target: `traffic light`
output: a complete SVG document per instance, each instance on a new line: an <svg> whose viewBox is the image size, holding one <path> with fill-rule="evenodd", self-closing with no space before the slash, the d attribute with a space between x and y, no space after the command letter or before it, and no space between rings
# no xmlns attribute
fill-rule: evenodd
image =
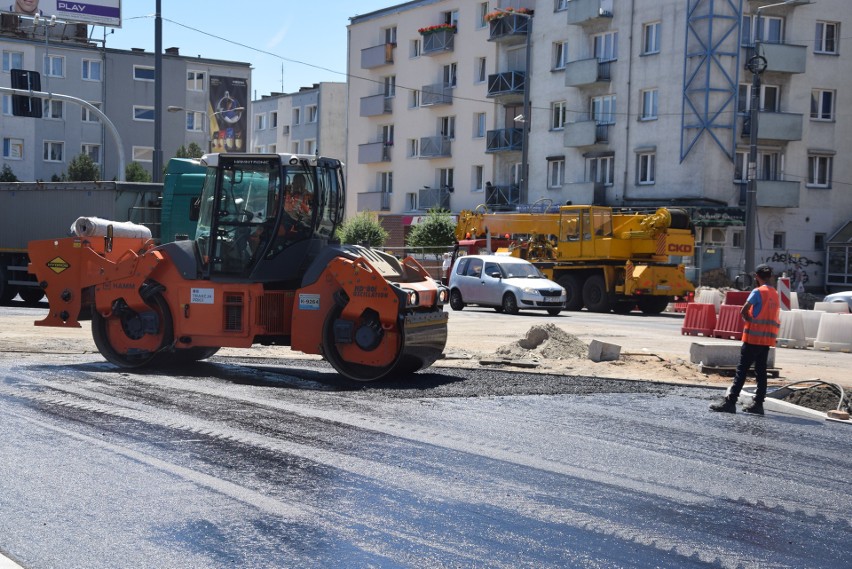
<svg viewBox="0 0 852 569"><path fill-rule="evenodd" d="M12 95L12 108L14 116L42 118L42 103L41 99L22 95ZM41 91L40 82L40 73L33 71L18 69L11 69L11 84L12 88L32 91Z"/></svg>

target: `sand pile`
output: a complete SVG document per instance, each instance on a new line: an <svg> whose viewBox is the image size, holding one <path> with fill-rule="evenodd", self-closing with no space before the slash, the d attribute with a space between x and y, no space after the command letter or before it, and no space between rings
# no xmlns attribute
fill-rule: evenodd
<svg viewBox="0 0 852 569"><path fill-rule="evenodd" d="M535 325L528 330L524 338L497 348L496 354L504 358L519 359L534 359L541 358L557 360L575 358L586 358L588 354L588 345L577 337L566 332L553 324Z"/></svg>

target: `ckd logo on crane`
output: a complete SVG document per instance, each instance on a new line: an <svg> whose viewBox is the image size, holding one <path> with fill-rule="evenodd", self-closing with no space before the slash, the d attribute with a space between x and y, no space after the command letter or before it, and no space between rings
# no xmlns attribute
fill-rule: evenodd
<svg viewBox="0 0 852 569"><path fill-rule="evenodd" d="M693 246L688 244L678 244L672 243L668 245L668 252L671 254L676 254L680 255L693 253Z"/></svg>

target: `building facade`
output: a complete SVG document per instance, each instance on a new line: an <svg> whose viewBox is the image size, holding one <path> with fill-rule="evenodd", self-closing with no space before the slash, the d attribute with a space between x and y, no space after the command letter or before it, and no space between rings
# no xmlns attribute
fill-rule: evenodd
<svg viewBox="0 0 852 569"><path fill-rule="evenodd" d="M455 212L485 204L492 209L522 208L527 204L594 204L633 208L683 207L693 215L699 244L695 257L683 260L701 273L717 268L732 276L744 269L745 211L750 151L757 151L753 171L756 190L755 258L791 275L795 284L818 289L834 279L852 277L852 259L836 257L828 267L825 247L852 217L852 167L841 155L852 142L852 117L843 111L852 103L852 58L842 50L841 29L851 15L844 0L787 1L727 0L515 0L503 1L419 0L352 18L349 28L349 106L347 157L351 207L378 211L389 225L409 224L430 207L441 206ZM765 63L757 88L748 66L757 45ZM757 104L756 140L751 139L751 101Z"/></svg>
<svg viewBox="0 0 852 569"><path fill-rule="evenodd" d="M315 154L341 159L345 157L345 142L346 84L337 82L321 82L292 93L272 93L252 102L252 149L256 152L281 152Z"/></svg>
<svg viewBox="0 0 852 569"><path fill-rule="evenodd" d="M0 39L2 62L1 86L10 87L11 70L17 68L41 72L41 90L75 97L93 104L106 114L118 131L127 164L136 161L152 174L154 146L154 54L143 50L115 50L90 42L84 25L34 26L31 20L4 15ZM181 147L196 142L204 151L226 149L239 150L248 138L248 122L251 67L246 63L180 56L178 48L170 48L163 54L163 107L173 112L164 113L162 135L163 155L167 161ZM69 162L82 153L88 154L101 168L104 180L119 178L117 142L92 112L74 102L54 100L43 103L43 119L12 116L12 96L2 94L2 127L3 149L0 166L7 165L21 181L49 180L66 172ZM223 101L237 111L218 108Z"/></svg>

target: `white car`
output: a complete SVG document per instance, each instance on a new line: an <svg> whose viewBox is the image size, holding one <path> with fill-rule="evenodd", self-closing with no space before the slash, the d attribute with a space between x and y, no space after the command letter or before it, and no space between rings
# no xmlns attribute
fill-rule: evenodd
<svg viewBox="0 0 852 569"><path fill-rule="evenodd" d="M827 295L823 300L825 302L840 303L844 302L848 304L850 313L852 310L852 291L845 291L843 292L839 292Z"/></svg>
<svg viewBox="0 0 852 569"><path fill-rule="evenodd" d="M532 264L525 260L509 256L483 255L467 255L457 259L449 275L450 303L452 309L461 310L468 304L493 307L496 311L514 314L523 309L545 310L551 315L556 316L563 310L566 299L566 290L558 284L548 279Z"/></svg>

